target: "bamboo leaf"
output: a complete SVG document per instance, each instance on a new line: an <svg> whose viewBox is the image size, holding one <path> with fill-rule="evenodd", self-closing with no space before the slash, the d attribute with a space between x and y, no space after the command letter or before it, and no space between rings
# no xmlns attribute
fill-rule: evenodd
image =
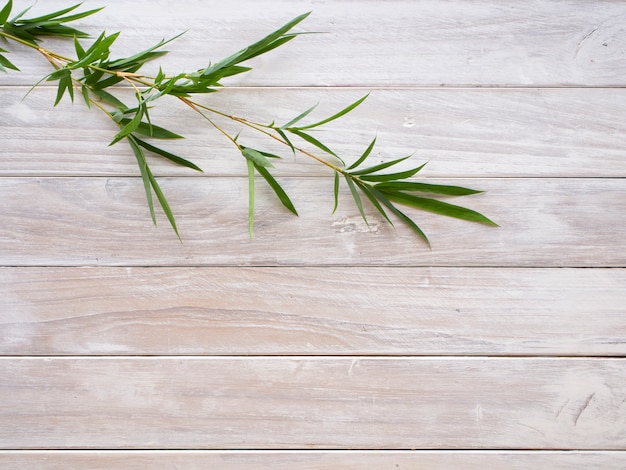
<svg viewBox="0 0 626 470"><path fill-rule="evenodd" d="M457 186L421 183L422 182L394 182L380 183L375 186L378 189L382 191L397 191L420 192L452 196L461 196L482 193L483 191Z"/></svg>
<svg viewBox="0 0 626 470"><path fill-rule="evenodd" d="M320 126L327 123L339 118L351 111L362 103L369 95L369 93L332 116L321 121L305 126L297 128L303 130L309 129Z"/></svg>
<svg viewBox="0 0 626 470"><path fill-rule="evenodd" d="M147 201L151 217L154 225L156 225L156 216L155 214L152 196L151 183L148 173L148 166L143 151L131 134L127 138L127 139L136 158L144 186Z"/></svg>
<svg viewBox="0 0 626 470"><path fill-rule="evenodd" d="M294 146L290 140L284 132L284 131L278 128L276 130L277 132L281 137L285 141L292 151L295 158L296 152L295 148Z"/></svg>
<svg viewBox="0 0 626 470"><path fill-rule="evenodd" d="M138 129L140 123L145 113L145 106L140 106L137 111L134 117L130 120L124 119L120 121L121 130L116 134L113 140L109 145L113 145L123 138L130 135L133 132ZM150 127L148 130L151 131Z"/></svg>
<svg viewBox="0 0 626 470"><path fill-rule="evenodd" d="M395 173L376 175L366 174L358 177L361 178L359 179L371 182L385 182L402 179L408 178L413 176L421 170L425 165L425 163L419 167L413 169Z"/></svg>
<svg viewBox="0 0 626 470"><path fill-rule="evenodd" d="M19 68L17 67L12 63L4 56L0 54L0 71L5 72L6 70L4 69L11 69L19 72ZM7 52L1 49L0 49L0 52Z"/></svg>
<svg viewBox="0 0 626 470"><path fill-rule="evenodd" d="M339 172L335 171L334 176L334 206L332 212L333 215L336 211L338 207L339 183L340 183Z"/></svg>
<svg viewBox="0 0 626 470"><path fill-rule="evenodd" d="M151 185L164 212L172 228L176 234L178 238L182 241L179 233L173 213L157 181L151 172L148 166L146 164L146 169Z"/></svg>
<svg viewBox="0 0 626 470"><path fill-rule="evenodd" d="M81 85L81 90L83 98L88 109L91 109L91 104L90 99L89 92L88 88L84 85Z"/></svg>
<svg viewBox="0 0 626 470"><path fill-rule="evenodd" d="M376 141L376 137L375 137L364 152L357 161L355 161L352 165L347 168L349 170L356 168L365 161L370 154L374 147Z"/></svg>
<svg viewBox="0 0 626 470"><path fill-rule="evenodd" d="M265 167L261 166L255 164L254 166L258 172L267 182L274 191L277 196L283 205L290 211L297 216L298 214L292 202L286 193L277 181L273 177L270 173Z"/></svg>
<svg viewBox="0 0 626 470"><path fill-rule="evenodd" d="M151 125L145 122L140 122L137 126L133 131L142 135L149 137L160 139L180 139L185 138L181 135L177 134L162 127L154 125ZM131 120L127 118L120 119L120 124L127 125Z"/></svg>
<svg viewBox="0 0 626 470"><path fill-rule="evenodd" d="M351 174L354 175L364 175L373 173L392 166L397 164L410 158L410 156L409 156L387 162L382 163L371 167L360 170L352 171Z"/></svg>
<svg viewBox="0 0 626 470"><path fill-rule="evenodd" d="M266 156L260 152L254 149L247 147L242 147L242 155L248 160L261 167L271 167L273 166Z"/></svg>
<svg viewBox="0 0 626 470"><path fill-rule="evenodd" d="M253 160L247 159L248 178L249 188L248 215L248 229L250 238L252 238L254 230L254 222L255 200L255 166Z"/></svg>
<svg viewBox="0 0 626 470"><path fill-rule="evenodd" d="M8 19L10 15L12 8L12 0L9 0L5 6L0 11L0 26L4 25L4 24Z"/></svg>
<svg viewBox="0 0 626 470"><path fill-rule="evenodd" d="M397 208L393 204L390 200L385 197L385 195L375 189L370 187L371 192L376 198L379 201L389 209L393 213L403 222L409 227L421 238L426 242L430 248L430 243L426 235L416 223L409 217Z"/></svg>
<svg viewBox="0 0 626 470"><path fill-rule="evenodd" d="M343 162L337 154L331 150L325 145L315 138L309 134L302 132L298 129L293 128L289 128L288 131L296 135L315 146L321 150L333 156L338 159L343 163Z"/></svg>
<svg viewBox="0 0 626 470"><path fill-rule="evenodd" d="M386 213L384 209L380 204L376 198L375 194L371 190L369 186L360 182L357 179L355 182L356 184L366 196L372 204L381 214L387 221L390 225L395 226L391 220Z"/></svg>
<svg viewBox="0 0 626 470"><path fill-rule="evenodd" d="M433 199L421 197L394 191L384 193L389 199L403 204L409 206L438 214L460 219L481 223L493 226L498 226L497 224L478 212L445 202Z"/></svg>
<svg viewBox="0 0 626 470"><path fill-rule="evenodd" d="M154 146L134 136L134 140L142 147L151 152L161 156L179 165L187 167L200 172L203 172L203 170L192 162L176 155Z"/></svg>
<svg viewBox="0 0 626 470"><path fill-rule="evenodd" d="M366 217L360 196L357 190L355 185L350 176L344 174L345 179L350 190L357 207L365 223L369 226L369 223Z"/></svg>
<svg viewBox="0 0 626 470"><path fill-rule="evenodd" d="M309 114L317 107L319 103L318 103L306 110L287 123L280 127L281 130L283 130L290 127L294 124L298 122Z"/></svg>

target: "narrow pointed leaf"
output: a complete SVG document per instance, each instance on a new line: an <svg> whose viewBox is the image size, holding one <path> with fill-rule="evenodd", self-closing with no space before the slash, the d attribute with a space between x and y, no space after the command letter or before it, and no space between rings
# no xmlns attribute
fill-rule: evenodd
<svg viewBox="0 0 626 470"><path fill-rule="evenodd" d="M109 145L113 145L123 138L130 135L133 132L138 129L140 123L142 118L145 113L145 107L141 106L138 110L133 118L129 120L128 119L124 119L120 121L121 130L116 134L113 140Z"/></svg>
<svg viewBox="0 0 626 470"><path fill-rule="evenodd" d="M478 212L465 208L445 202L433 199L416 196L399 192L384 192L389 199L402 204L420 209L438 214L460 219L481 223L493 226L498 226L497 224Z"/></svg>
<svg viewBox="0 0 626 470"><path fill-rule="evenodd" d="M390 225L395 226L391 220L388 216L384 209L376 198L374 194L371 190L369 186L357 181L355 182L363 194L365 194L372 204L381 214L387 221Z"/></svg>
<svg viewBox="0 0 626 470"><path fill-rule="evenodd" d="M387 168L397 164L410 158L410 156L409 156L387 162L382 163L365 169L352 171L351 174L356 175L364 175L373 173Z"/></svg>
<svg viewBox="0 0 626 470"><path fill-rule="evenodd" d="M183 136L175 133L159 126L154 125L150 125L145 122L140 122L137 126L133 131L142 135L153 138L162 139L180 139L184 138ZM127 125L131 120L127 118L120 119L120 124Z"/></svg>
<svg viewBox="0 0 626 470"><path fill-rule="evenodd" d="M295 147L285 133L281 129L277 128L276 130L277 132L281 137L285 141L292 151L295 158L296 152Z"/></svg>
<svg viewBox="0 0 626 470"><path fill-rule="evenodd" d="M12 9L12 0L9 0L5 6L0 11L0 26L1 26L7 21Z"/></svg>
<svg viewBox="0 0 626 470"><path fill-rule="evenodd" d="M430 248L430 243L426 235L416 223L409 217L397 208L393 204L390 200L385 197L385 195L375 189L370 187L370 189L375 197L379 201L384 205L403 222L408 226L421 238L426 242Z"/></svg>
<svg viewBox="0 0 626 470"><path fill-rule="evenodd" d="M376 141L376 137L375 137L361 156L361 157L350 166L346 169L351 170L355 168L356 168L365 161L370 154L372 150L374 147Z"/></svg>
<svg viewBox="0 0 626 470"><path fill-rule="evenodd" d="M148 166L143 151L134 139L133 136L128 136L127 139L136 157L144 186L147 201L151 217L154 225L156 225L156 216L155 214L152 196L151 183L148 173Z"/></svg>
<svg viewBox="0 0 626 470"><path fill-rule="evenodd" d="M255 200L255 166L253 160L247 159L248 178L249 188L248 215L248 229L250 238L252 238L254 229L254 222Z"/></svg>
<svg viewBox="0 0 626 470"><path fill-rule="evenodd" d="M263 167L271 167L273 166L266 156L260 152L254 149L246 147L242 147L242 154L248 161L252 161L256 165Z"/></svg>
<svg viewBox="0 0 626 470"><path fill-rule="evenodd" d="M309 134L302 132L298 129L290 128L289 131L315 146L321 150L333 156L343 163L343 161L336 153L331 150L325 145L315 138Z"/></svg>
<svg viewBox="0 0 626 470"><path fill-rule="evenodd" d="M461 196L482 193L483 191L457 186L431 184L416 182L411 182L403 181L401 182L394 182L380 183L376 185L376 188L382 191L394 191L417 192L421 192L452 196Z"/></svg>
<svg viewBox="0 0 626 470"><path fill-rule="evenodd" d="M91 109L91 104L90 100L89 91L87 87L83 85L81 85L81 90L83 98L88 109Z"/></svg>
<svg viewBox="0 0 626 470"><path fill-rule="evenodd" d="M365 223L369 226L369 223L366 217L360 196L356 187L350 176L344 174L345 179L350 190L357 207Z"/></svg>
<svg viewBox="0 0 626 470"><path fill-rule="evenodd" d="M281 130L283 130L290 127L301 120L302 119L312 112L318 105L319 104L316 104L303 112L287 123L280 127Z"/></svg>
<svg viewBox="0 0 626 470"><path fill-rule="evenodd" d="M297 128L303 130L309 129L320 126L327 123L337 119L343 116L361 104L369 95L369 93L345 108L330 117L315 123L305 126Z"/></svg>
<svg viewBox="0 0 626 470"><path fill-rule="evenodd" d="M372 175L370 174L359 176L360 179L371 182L385 182L402 179L409 178L413 176L421 170L425 165L425 164L413 169L395 173L376 175Z"/></svg>
<svg viewBox="0 0 626 470"><path fill-rule="evenodd" d="M270 173L265 167L261 166L255 164L254 166L258 172L267 182L274 191L277 196L283 205L290 211L297 216L298 214L292 202L286 193L277 181L273 177Z"/></svg>
<svg viewBox="0 0 626 470"><path fill-rule="evenodd" d="M151 185L164 212L172 228L180 241L180 236L173 213L157 181L151 172L148 166L146 164L146 169Z"/></svg>
<svg viewBox="0 0 626 470"><path fill-rule="evenodd" d="M4 56L0 54L0 69L1 71L5 71L5 67L6 68L14 70L19 71L19 68L17 67L12 63Z"/></svg>
<svg viewBox="0 0 626 470"><path fill-rule="evenodd" d="M134 140L142 147L151 152L161 156L179 165L187 167L200 172L204 171L192 162L176 155L154 146L134 136Z"/></svg>
<svg viewBox="0 0 626 470"><path fill-rule="evenodd" d="M77 57L80 60L85 55L85 51L81 44L79 43L78 38L75 37L74 40L74 44Z"/></svg>
<svg viewBox="0 0 626 470"><path fill-rule="evenodd" d="M334 176L334 208L333 206L332 214L334 214L338 207L339 198L338 200L339 192L339 182L340 184L339 172L335 171Z"/></svg>
<svg viewBox="0 0 626 470"><path fill-rule="evenodd" d="M108 92L101 90L93 90L94 94L104 101L120 109L127 109L127 106L117 98Z"/></svg>

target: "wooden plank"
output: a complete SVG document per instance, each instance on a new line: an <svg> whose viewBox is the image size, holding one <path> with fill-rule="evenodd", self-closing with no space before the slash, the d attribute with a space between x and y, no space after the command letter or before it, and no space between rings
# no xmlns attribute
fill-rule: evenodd
<svg viewBox="0 0 626 470"><path fill-rule="evenodd" d="M255 236L251 241L247 229L247 180L243 178L165 178L160 181L178 218L183 243L179 243L163 217L159 218L160 227L151 227L142 184L138 178L0 178L0 264L10 266L121 265L125 266L202 265L348 265L449 266L626 267L626 179L505 179L429 180L435 182L456 183L487 190L489 193L464 198L464 204L489 216L502 226L495 228L430 214L409 211L433 239L432 251L408 229L398 223L395 230L368 208L371 218L369 227L365 225L346 190L342 192L339 211L330 216L333 203L332 178L280 179L299 210L299 219L285 212L267 186L259 184Z"/></svg>
<svg viewBox="0 0 626 470"><path fill-rule="evenodd" d="M149 47L161 39L188 30L185 36L167 47L172 56L160 61L168 72L204 68L210 60L220 59L262 37L296 15L313 9L313 14L298 31L322 31L328 34L307 35L253 62L259 70L231 82L246 85L292 86L297 85L325 86L332 85L407 85L411 84L446 85L623 85L626 68L623 58L626 33L621 26L626 15L626 8L622 2L607 0L592 2L581 0L562 2L536 0L530 8L515 1L455 0L443 4L435 0L360 1L356 10L353 3L336 1L242 0L219 4L182 0L174 10L166 0L142 0L133 2L108 1L106 10L79 25L96 36L103 29L123 32L115 47L115 58ZM48 63L32 54L14 53L15 62L24 72L0 76L1 84L33 84L49 71ZM68 6L64 0L49 0L33 9L35 13ZM62 52L73 53L71 43L55 47Z"/></svg>
<svg viewBox="0 0 626 470"><path fill-rule="evenodd" d="M0 358L0 447L4 449L107 449L286 449L290 448L401 449L547 449L624 450L626 442L626 359L450 358L275 358L258 356L237 358L149 357L121 358Z"/></svg>
<svg viewBox="0 0 626 470"><path fill-rule="evenodd" d="M86 355L269 354L338 354L429 355L444 354L481 355L626 355L626 325L623 314L626 303L626 270L616 269L354 268L183 268L0 268L0 355Z"/></svg>
<svg viewBox="0 0 626 470"><path fill-rule="evenodd" d="M386 161L416 152L412 161L429 163L423 173L435 177L522 177L626 177L626 150L622 142L626 131L626 89L395 89L374 91L366 101L349 115L329 126L322 139L349 162L356 160L376 133L378 146L371 161ZM51 89L36 89L22 102L26 88L0 87L0 137L3 143L3 158L0 164L0 176L56 176L60 175L119 176L138 174L135 157L125 143L107 147L117 128L98 111L89 112L82 103L63 102L56 108L51 107L57 92ZM320 102L313 119L327 117L363 95L369 90L339 89L314 90L306 89L227 89L203 101L218 109L259 121L285 123L308 106ZM241 156L229 141L204 124L184 105L170 99L151 111L152 120L187 136L183 141L160 142L164 147L194 161L210 175L241 175L246 173ZM306 157L292 158L290 150L245 130L241 139L247 145L283 154L286 158L275 165L278 175L326 175L326 169ZM160 175L193 175L197 173L153 158L153 170ZM221 123L235 135L240 127ZM126 92L128 104L133 101L131 94Z"/></svg>
<svg viewBox="0 0 626 470"><path fill-rule="evenodd" d="M151 468L179 468L187 470L204 470L208 468L218 468L222 470L294 470L361 470L365 468L387 469L424 468L431 470L446 470L457 468L468 470L526 470L530 468L548 468L552 470L569 470L575 468L583 468L591 470L603 470L622 469L626 464L626 452L614 451L549 451L389 451L385 452L343 451L158 451L0 451L0 464L4 470L22 470L26 468L36 468L42 470L64 470L68 468L88 468L92 470L131 470Z"/></svg>

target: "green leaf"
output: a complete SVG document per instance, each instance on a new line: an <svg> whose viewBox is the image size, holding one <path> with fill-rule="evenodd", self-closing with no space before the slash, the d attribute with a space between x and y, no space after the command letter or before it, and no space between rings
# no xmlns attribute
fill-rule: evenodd
<svg viewBox="0 0 626 470"><path fill-rule="evenodd" d="M196 165L190 161L154 146L134 136L134 140L141 146L147 150L151 152L159 155L179 165L187 167L200 172L204 171Z"/></svg>
<svg viewBox="0 0 626 470"><path fill-rule="evenodd" d="M74 97L71 76L67 69L68 74L62 77L59 81L57 94L54 106L58 105L64 95L66 89L69 93L70 97L73 103Z"/></svg>
<svg viewBox="0 0 626 470"><path fill-rule="evenodd" d="M81 85L81 89L82 95L88 109L91 109L91 104L90 99L89 92L88 88L84 85Z"/></svg>
<svg viewBox="0 0 626 470"><path fill-rule="evenodd" d="M0 12L0 26L1 26L7 21L12 9L12 0L9 0L5 6L4 6Z"/></svg>
<svg viewBox="0 0 626 470"><path fill-rule="evenodd" d="M493 226L498 226L497 224L478 212L465 208L438 200L416 196L399 192L395 192L386 191L385 194L388 198L396 202L419 209L459 219L481 223Z"/></svg>
<svg viewBox="0 0 626 470"><path fill-rule="evenodd" d="M128 135L127 139L136 157L140 170L149 207L152 220L155 226L157 224L152 195L153 189L161 206L171 226L179 239L180 241L180 236L173 213L158 183L150 170L142 150L132 135Z"/></svg>
<svg viewBox="0 0 626 470"><path fill-rule="evenodd" d="M408 159L411 156L407 156L402 158L387 162L382 163L371 167L360 170L352 171L351 174L354 175L364 175L376 172L386 168L390 167Z"/></svg>
<svg viewBox="0 0 626 470"><path fill-rule="evenodd" d="M397 191L422 192L445 195L452 196L461 196L482 193L483 191L457 186L444 185L420 183L421 182L389 182L385 183L380 183L376 185L376 188L382 191Z"/></svg>
<svg viewBox="0 0 626 470"><path fill-rule="evenodd" d="M285 141L292 151L295 158L296 152L295 147L285 133L281 129L277 128L276 130L277 132L281 137Z"/></svg>
<svg viewBox="0 0 626 470"><path fill-rule="evenodd" d="M352 178L345 174L344 175L345 179L350 190L357 207L365 223L369 226L369 223L366 217L362 203L362 202Z"/></svg>
<svg viewBox="0 0 626 470"><path fill-rule="evenodd" d="M392 204L393 203L386 198L385 195L375 189L370 187L371 192L376 198L379 201L384 205L402 221L408 226L430 246L430 242L425 234L417 224L409 217Z"/></svg>
<svg viewBox="0 0 626 470"><path fill-rule="evenodd" d="M144 186L148 205L153 223L156 225L156 216L155 214L152 196L151 183L148 171L148 165L142 149L135 140L132 135L128 135L127 139L136 157Z"/></svg>
<svg viewBox="0 0 626 470"><path fill-rule="evenodd" d="M248 229L250 238L252 238L254 229L254 221L255 199L255 172L255 166L253 160L247 159L248 178L249 186L249 193L248 216Z"/></svg>
<svg viewBox="0 0 626 470"><path fill-rule="evenodd" d="M338 207L338 203L339 201L338 197L339 193L339 182L340 184L339 172L335 171L334 176L334 205L332 213L333 214L335 213Z"/></svg>
<svg viewBox="0 0 626 470"><path fill-rule="evenodd" d="M345 108L330 117L318 122L302 127L297 128L303 130L309 129L320 126L327 123L337 119L343 116L361 104L369 95L369 93Z"/></svg>
<svg viewBox="0 0 626 470"><path fill-rule="evenodd" d="M266 156L260 152L254 149L246 147L242 147L242 155L248 160L261 167L271 167L273 166Z"/></svg>
<svg viewBox="0 0 626 470"><path fill-rule="evenodd" d="M370 154L374 147L376 141L376 137L375 137L364 152L359 159L346 169L351 170L355 168L356 168L365 161Z"/></svg>
<svg viewBox="0 0 626 470"><path fill-rule="evenodd" d="M393 222L390 219L383 208L378 201L368 185L362 183L357 180L355 182L356 184L366 196L372 204L381 214L387 221L390 225L394 226Z"/></svg>
<svg viewBox="0 0 626 470"><path fill-rule="evenodd" d="M19 71L19 68L18 68L13 64L4 56L0 54L0 71L5 72L5 68L14 70ZM7 52L1 49L0 49L0 52Z"/></svg>
<svg viewBox="0 0 626 470"><path fill-rule="evenodd" d="M294 124L298 122L309 114L317 107L319 103L318 103L300 114L293 119L279 128L282 130L288 128Z"/></svg>
<svg viewBox="0 0 626 470"><path fill-rule="evenodd" d="M81 44L79 43L78 38L75 37L74 39L74 43L76 54L78 59L80 59L85 56L85 51Z"/></svg>
<svg viewBox="0 0 626 470"><path fill-rule="evenodd" d="M120 124L121 129L115 136L113 140L109 145L113 145L123 138L129 135L136 130L137 130L146 111L145 105L141 105L138 109L134 117L130 120L126 119L122 119L119 124ZM148 126L150 131L150 126Z"/></svg>
<svg viewBox="0 0 626 470"><path fill-rule="evenodd" d="M290 128L288 131L298 136L304 140L310 143L323 151L333 156L343 162L336 153L331 150L325 145L315 138L309 134L302 132L298 129Z"/></svg>
<svg viewBox="0 0 626 470"><path fill-rule="evenodd" d="M164 128L154 125L150 125L145 122L140 122L137 126L132 132L135 132L145 136L160 139L180 139L184 138L183 136L175 133ZM127 125L131 120L127 118L120 119L120 124Z"/></svg>
<svg viewBox="0 0 626 470"><path fill-rule="evenodd" d="M385 182L402 179L408 178L415 175L417 173L426 165L424 164L419 167L413 169L400 172L387 174L377 175L371 175L369 174L360 176L358 177L362 180L373 182Z"/></svg>
<svg viewBox="0 0 626 470"><path fill-rule="evenodd" d="M290 211L297 216L298 214L292 202L286 193L280 185L265 167L261 166L255 164L254 166L260 175L264 178L274 191L277 196L283 205Z"/></svg>
<svg viewBox="0 0 626 470"><path fill-rule="evenodd" d="M93 94L94 94L104 101L120 109L127 109L127 106L117 98L108 92L103 90L92 90Z"/></svg>
<svg viewBox="0 0 626 470"><path fill-rule="evenodd" d="M162 208L171 226L179 239L182 241L176 224L175 218L166 198L163 193L155 178L151 172L148 166L146 165L147 174L148 174L152 188L153 189Z"/></svg>

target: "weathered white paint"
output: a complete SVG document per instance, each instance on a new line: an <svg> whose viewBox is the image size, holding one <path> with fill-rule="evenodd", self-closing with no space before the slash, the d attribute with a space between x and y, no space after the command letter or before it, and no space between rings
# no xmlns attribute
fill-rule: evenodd
<svg viewBox="0 0 626 470"><path fill-rule="evenodd" d="M0 268L0 296L4 305L0 313L0 354L12 355L105 354L226 354L336 354L431 355L435 354L522 355L624 355L626 351L626 326L623 313L626 302L626 269L388 268L384 267L340 268L48 268ZM485 413L477 404L477 417Z"/></svg>
<svg viewBox="0 0 626 470"><path fill-rule="evenodd" d="M247 237L245 167L228 145L175 104L152 115L189 138L167 144L206 169L205 178L155 161L154 169L172 203L184 238L181 246L160 216L158 229L151 227L139 179L131 153L121 145L106 148L114 131L99 114L65 102L53 110L54 89L44 85L21 102L26 89L50 70L34 52L10 53L23 72L0 75L0 322L0 448L0 468L179 468L350 470L365 468L620 469L626 465L624 274L626 250L625 56L625 3L612 0L534 1L530 3L451 0L276 1L180 2L108 0L104 13L80 23L89 32L122 30L115 54L128 53L189 28L163 61L167 72L196 69L254 40L302 11L314 10L301 29L329 33L304 36L252 64L255 72L228 82L236 87L206 98L210 103L259 120L287 120L319 100L319 116L331 113L370 90L374 92L355 113L335 123L334 149L351 162L377 133L377 162L416 152L414 161L431 160L422 177L488 189L488 193L458 201L487 214L503 226L496 229L414 213L434 242L431 252L401 225L394 231L374 216L368 229L344 191L338 213L330 216L332 182L322 168L302 158L286 158L276 169L301 213L300 220L287 215L260 184L255 239ZM68 5L65 0L48 0L33 7L35 12ZM431 452L381 452L381 449L439 448ZM71 54L71 44L53 45Z"/></svg>

